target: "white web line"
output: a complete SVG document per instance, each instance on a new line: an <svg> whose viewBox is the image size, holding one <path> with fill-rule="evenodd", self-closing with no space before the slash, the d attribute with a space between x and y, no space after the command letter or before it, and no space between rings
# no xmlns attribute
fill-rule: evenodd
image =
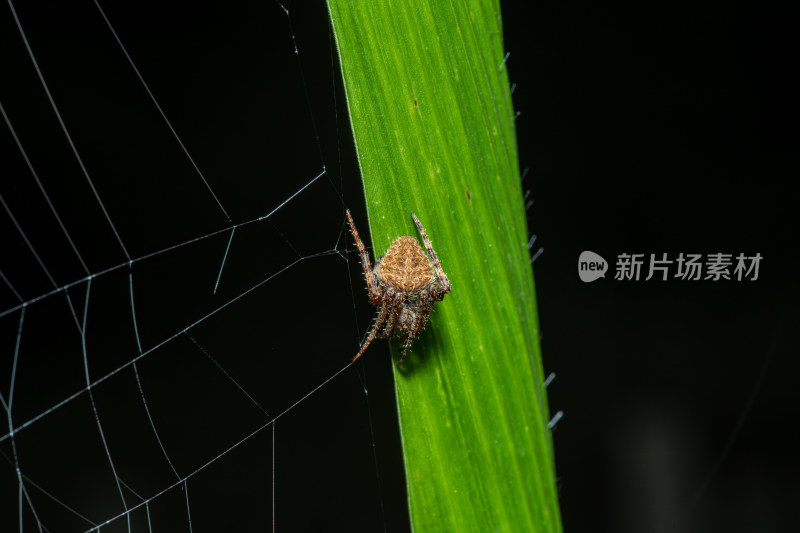
<svg viewBox="0 0 800 533"><path fill-rule="evenodd" d="M21 154L39 189L43 195L50 209L74 252L78 258L85 272L89 274L89 269L68 232L62 220L58 214L38 175L23 146L1 102L0 103L0 111L17 147ZM5 210L9 211L7 206Z"/></svg>
<svg viewBox="0 0 800 533"><path fill-rule="evenodd" d="M252 286L233 298L190 324L179 331L164 339L154 346L136 356L132 359L85 386L71 395L30 419L5 435L0 436L0 442L7 440L13 434L21 431L77 398L90 389L102 383L168 343L216 314L302 261L313 258L329 255L339 255L340 251L332 250L303 257L292 262L273 274Z"/></svg>
<svg viewBox="0 0 800 533"><path fill-rule="evenodd" d="M93 526L86 532L97 531L104 526L125 516L129 518L131 513L144 506L147 512L148 527L150 531L150 524L149 503L153 501L178 486L183 484L186 491L187 514L190 521L187 481L194 476L268 427L272 426L272 462L273 476L272 480L273 492L273 532L275 528L275 429L276 421L327 385L354 364L350 361L341 369L292 404L276 416L215 456L185 476L150 497L145 499L137 494L129 487L124 485L141 500L139 503L112 517L99 524L91 520L64 503L24 475L17 465L17 472L20 478L20 486L24 487L22 480L23 479L61 506ZM0 394L0 400L10 414L2 394ZM30 507L34 509L26 492L26 497ZM39 523L40 530L44 527ZM127 524L130 530L130 523Z"/></svg>
<svg viewBox="0 0 800 533"><path fill-rule="evenodd" d="M119 476L115 467L102 426L90 384L91 382L88 365L88 356L86 342L86 331L91 288L91 277L87 282L85 299L83 317L80 329L84 371L87 385L87 391L91 405L97 427L103 446L110 467L122 502L123 508L127 511L128 507L122 489ZM128 519L128 531L130 531L130 522Z"/></svg>
<svg viewBox="0 0 800 533"><path fill-rule="evenodd" d="M36 298L22 302L18 305L0 313L0 318L40 299L69 288L74 285L133 263L212 236L231 229L231 234L215 285L213 293L216 293L233 236L236 228L266 219L283 207L319 178L326 173L324 164L320 173L266 215L216 231L135 259L131 258L96 189L75 146L52 96L15 10L12 0L7 1L28 53L54 112L71 147L72 151L128 261L92 275L50 200L11 123L0 103L0 110L30 171L34 177L52 212L87 274L84 278L59 287L37 253L9 208L0 195L0 201L30 250L55 288L55 289ZM98 2L93 0L118 44L170 130L228 220L231 219L164 113ZM4 274L0 273L4 281L16 296L22 301L21 296ZM277 5L289 16L289 10L276 0Z"/></svg>
<svg viewBox="0 0 800 533"><path fill-rule="evenodd" d="M153 433L166 460L176 477L180 477L163 444L149 410L136 363L145 356L218 312L304 259L340 253L336 250L301 257L269 277L209 313L200 319L146 351L142 351L133 297L133 275L129 271L129 279L132 319L139 354L134 359L92 382L88 370L88 355L86 351L86 324L91 283L93 279L127 266L132 269L133 264L200 241L229 230L231 233L214 289L218 286L234 233L237 228L268 219L326 173L324 169L268 213L254 219L212 232L122 263L64 285L57 287L54 279L5 201L0 197L6 211L31 252L55 288L48 292L0 313L1 317L20 310L20 335L26 307L60 292L65 293L71 313L81 335L86 387L46 410L15 429L11 415L11 405L6 406L10 432L0 438L0 442L11 439L15 468L17 472L19 489L18 505L21 531L23 517L22 508L24 499L35 518L40 531L46 530L40 520L23 480L28 478L22 473L16 453L15 433L27 427L78 397L84 392L88 392L98 430L125 512L128 531L130 531L130 512L144 503L150 527L149 500L138 497L143 502L129 509L122 490L122 486L136 494L118 475L105 436L91 389L129 366L133 366L138 389ZM87 284L83 320L79 320L67 290L83 283ZM83 260L37 178L40 188L67 238L84 266ZM94 523L37 485L31 484L43 493L90 524ZM258 405L210 355L205 353L249 399ZM38 177L16 135L15 140L33 175ZM23 299L4 275L4 280L18 298ZM7 126L13 131L8 117L3 113ZM187 491L187 518L191 521ZM268 416L267 412L259 405L260 409ZM13 374L11 394L13 394Z"/></svg>
<svg viewBox="0 0 800 533"><path fill-rule="evenodd" d="M8 0L8 4L27 51L36 71L38 77L61 127L65 135L73 153L98 203L120 246L126 258L130 260L130 256L109 214L106 209L77 149L48 87L20 21L15 8L11 0Z"/></svg>
<svg viewBox="0 0 800 533"><path fill-rule="evenodd" d="M220 229L168 247L126 261L61 286L0 312L0 318L19 310L23 307L37 302L85 282L92 278L96 278L134 264L177 249L193 244L224 232L265 220L271 216L313 183L327 173L324 169L285 201L265 215L237 224Z"/></svg>
<svg viewBox="0 0 800 533"><path fill-rule="evenodd" d="M133 292L133 264L198 242L230 230L230 234L213 290L216 294L236 229L250 224L268 219L327 173L325 168L267 214L241 223L235 224L135 258L131 257L104 204L75 145L47 84L11 0L7 0L29 57L76 160L103 214L127 260L114 266L91 273L39 178L1 103L0 110L16 144L58 224L87 275L69 283L59 286L2 197L0 201L30 251L53 285L54 289L26 301L1 271L0 276L21 303L0 313L0 318L18 311L20 315L8 399L0 392L0 402L6 410L9 432L0 437L0 443L9 439L13 455L12 463L17 476L19 529L23 531L24 505L25 501L36 521L39 531L48 531L40 519L28 491L29 485L92 526L88 531L99 531L104 526L125 516L127 523L127 531L131 531L131 513L143 507L146 511L148 530L152 531L149 503L180 485L184 492L189 532L193 529L187 481L271 425L272 431L272 531L276 526L276 421L343 373L351 366L351 361L273 418L190 334L190 330L302 261L325 256L347 254L338 249L339 238L333 249L309 255L300 254L286 237L281 236L297 254L298 258L148 349L142 350ZM186 335L237 388L247 398L265 414L266 422L186 475L181 476L170 458L158 432L147 402L137 362L182 334ZM15 435L80 396L87 391L98 433L124 510L101 524L89 519L56 497L25 475L18 460ZM17 363L26 308L31 305L61 292L65 294L69 308L81 338L81 351L86 386L15 427L12 417L12 410ZM149 424L164 457L177 480L149 498L143 498L119 476L105 434L92 389L129 367L133 368L138 390ZM87 326L92 280L128 266L131 314L137 350L132 359L92 381L89 369L89 350L87 346ZM95 5L156 108L229 223L230 217L157 101L100 5L94 0ZM79 313L73 304L69 290L86 282L83 312ZM123 487L136 497L135 503L127 503ZM295 55L299 54L293 30L291 34ZM289 16L289 10L276 0L276 4Z"/></svg>
<svg viewBox="0 0 800 533"><path fill-rule="evenodd" d="M158 444L165 458L176 478L180 477L163 444L151 415L142 386L141 381L136 362L134 362L133 367L137 385L147 417ZM142 348L139 333L134 302L133 279L132 272L129 272L129 284L131 309L135 336L139 355L142 356Z"/></svg>
<svg viewBox="0 0 800 533"><path fill-rule="evenodd" d="M43 526L29 495L23 479L23 475L20 467L16 444L13 433L12 408L13 404L15 380L25 313L24 307L20 315L15 345L11 379L9 389L9 400L6 402L4 395L0 392L0 401L6 411L8 424L11 437L11 443L13 459L13 464L17 475L18 483L18 511L20 532L23 528L23 496L36 520L39 530L42 531Z"/></svg>
<svg viewBox="0 0 800 533"><path fill-rule="evenodd" d="M39 255L36 251L29 239L4 199L2 195L0 195L0 202L28 248L54 287L56 287L57 283L47 268ZM18 308L26 303L23 302Z"/></svg>
<svg viewBox="0 0 800 533"><path fill-rule="evenodd" d="M224 253L223 258L215 284L213 290L213 294L216 294L217 288L218 288L224 266L227 259L228 253L232 242L236 227L233 227Z"/></svg>
<svg viewBox="0 0 800 533"><path fill-rule="evenodd" d="M198 349L204 353L207 357L234 385L237 389L261 411L265 414L268 419L271 417L264 407L257 402L224 368L220 365L218 361L214 358L198 343L196 339L187 332L186 335L195 345Z"/></svg>
<svg viewBox="0 0 800 533"><path fill-rule="evenodd" d="M9 288L21 303L23 301L22 297L10 281L1 270L0 273L0 277Z"/></svg>
<svg viewBox="0 0 800 533"><path fill-rule="evenodd" d="M186 506L188 522L189 529L189 533L192 533L191 518L190 506L189 502L188 489L188 484L187 480L184 480L183 485L183 489L185 494Z"/></svg>
<svg viewBox="0 0 800 533"><path fill-rule="evenodd" d="M9 433L0 437L0 442L11 438L15 467L17 471L20 489L19 504L21 509L23 495L39 524L40 531L47 531L40 522L23 481L29 479L22 472L16 459L15 434L28 427L79 396L84 392L88 392L94 416L109 464L112 470L125 511L99 525L58 499L35 483L28 481L31 485L57 503L93 526L89 531L93 531L123 516L127 518L130 531L130 513L145 505L149 524L149 502L187 480L268 426L315 393L350 367L350 363L263 425L186 476L180 476L169 458L150 415L136 367L136 362L185 332L188 336L240 391L268 417L267 411L244 389L239 385L221 365L188 334L189 330L230 305L303 260L330 255L342 255L341 251L335 249L300 258L230 300L148 350L142 352L138 332L132 286L132 273L129 273L132 317L139 355L105 375L91 382L88 371L88 355L86 347L86 331L91 282L95 276L88 277L82 320L78 318L68 294L67 299L81 336L84 369L87 386L14 429L11 417L11 400L7 405L1 394L0 398L8 414ZM151 427L165 457L178 480L167 488L147 499L140 496L118 476L107 444L91 389L128 367L133 365L141 398L145 407ZM9 397L13 399L14 380L21 336L27 303L21 309ZM141 501L137 504L128 507L121 486L124 486ZM273 446L273 489L275 481L275 452ZM275 504L273 491L273 509ZM187 497L187 515L189 510Z"/></svg>
<svg viewBox="0 0 800 533"><path fill-rule="evenodd" d="M74 509L64 503L27 476L26 474L22 473L21 475L25 482L46 496L54 502L77 517L92 525L96 525L96 523Z"/></svg>
<svg viewBox="0 0 800 533"><path fill-rule="evenodd" d="M275 448L275 440L276 424L273 419L272 426L272 529L273 533L275 532L276 516L276 495L275 484L276 474L275 457L276 453Z"/></svg>
<svg viewBox="0 0 800 533"><path fill-rule="evenodd" d="M277 420L314 394L349 368L353 363L349 362L338 371L276 416L271 420L265 423L194 470L187 475L142 502L91 528L85 532L98 531L102 527L132 512L145 505L178 486L185 483L191 478L253 437L268 427L273 425Z"/></svg>
<svg viewBox="0 0 800 533"><path fill-rule="evenodd" d="M231 219L224 207L200 169L192 157L158 102L152 92L118 35L104 11L98 2L94 0L94 3L129 63L149 96L151 100L193 167L198 174L229 223Z"/></svg>

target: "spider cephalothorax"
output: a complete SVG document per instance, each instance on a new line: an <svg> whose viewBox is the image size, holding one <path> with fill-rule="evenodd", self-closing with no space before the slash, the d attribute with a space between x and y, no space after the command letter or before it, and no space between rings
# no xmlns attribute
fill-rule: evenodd
<svg viewBox="0 0 800 533"><path fill-rule="evenodd" d="M403 361L412 344L427 324L435 302L440 301L451 290L449 281L442 268L423 227L415 214L411 215L421 235L427 251L427 255L416 239L410 236L397 237L384 256L376 259L374 269L348 209L346 214L350 228L360 255L371 303L378 307L378 315L365 341L352 361L360 357L375 337L387 338L397 334L406 336L399 364Z"/></svg>

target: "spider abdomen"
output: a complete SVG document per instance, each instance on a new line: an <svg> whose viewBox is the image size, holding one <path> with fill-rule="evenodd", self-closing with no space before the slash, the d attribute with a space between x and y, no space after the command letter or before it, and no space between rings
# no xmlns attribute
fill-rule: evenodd
<svg viewBox="0 0 800 533"><path fill-rule="evenodd" d="M410 236L401 236L394 241L376 268L379 281L384 285L407 294L418 292L436 281L436 273L424 251L416 239Z"/></svg>
<svg viewBox="0 0 800 533"><path fill-rule="evenodd" d="M414 213L410 214L420 233L425 251L416 239L410 236L397 237L384 256L377 258L373 269L365 247L360 238L351 215L348 209L346 216L359 253L371 303L379 309L370 331L353 361L357 360L374 338L405 337L405 342L398 365L402 363L412 344L427 324L435 303L442 300L451 290L450 282L443 270L424 228Z"/></svg>

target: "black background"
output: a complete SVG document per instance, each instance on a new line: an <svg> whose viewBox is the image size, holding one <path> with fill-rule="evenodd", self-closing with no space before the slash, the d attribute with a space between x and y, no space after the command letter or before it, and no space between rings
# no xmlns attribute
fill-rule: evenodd
<svg viewBox="0 0 800 533"><path fill-rule="evenodd" d="M799 528L800 468L796 460L798 358L792 342L797 323L792 182L798 177L794 15L775 6L691 4L503 3L502 7L510 78L513 84L524 192L530 190L529 228L544 251L535 264L545 370L558 376L549 389L551 411L565 413L554 434L561 507L565 531L794 531ZM217 293L213 292L229 231L132 265L137 324L144 351L171 339L136 362L139 380L160 438L179 476L175 477L154 436L131 364L15 435L17 453L37 513L49 531L82 531L92 527L33 487L32 481L97 524L123 511L92 409L94 401L118 475L145 500L196 472L130 515L133 530L170 531L188 530L187 494L193 531L270 530L301 531L407 531L408 519L388 349L377 343L358 366L346 370L268 427L216 458L344 368L370 323L358 268L343 234L344 206L366 227L362 192L324 3L291 3L288 16L276 2L220 5L141 3L103 6L129 52L235 224L267 214L325 169L327 173L266 220L236 229ZM133 258L231 226L175 142L92 3L28 2L16 7L40 66L104 206ZM0 100L91 273L127 262L50 108L8 8L0 16ZM69 305L82 320L87 283L27 306L20 342L12 419L16 428L86 385L81 337ZM590 249L612 262L619 253L760 253L763 257L758 281L615 281L612 275L587 285L577 279L577 257ZM59 287L86 277L7 131L0 136L0 192ZM129 269L125 266L91 281L85 348L92 381L129 362L138 352L131 316ZM3 214L0 269L26 301L54 288L10 220ZM0 530L18 530L16 471L0 457ZM0 388L6 400L20 315L18 311L0 318ZM210 356L270 414L257 409L206 355ZM4 284L0 289L3 310L20 302ZM265 279L265 283L208 318L204 316ZM124 518L101 530L127 531ZM123 487L128 506L142 501ZM26 504L25 529L36 527ZM0 448L13 461L10 438Z"/></svg>

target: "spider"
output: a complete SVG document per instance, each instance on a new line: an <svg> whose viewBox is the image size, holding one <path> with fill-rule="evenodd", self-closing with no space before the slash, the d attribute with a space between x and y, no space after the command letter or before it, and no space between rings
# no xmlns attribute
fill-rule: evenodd
<svg viewBox="0 0 800 533"><path fill-rule="evenodd" d="M415 214L411 214L427 250L427 256L415 237L401 235L391 245L384 256L377 258L373 268L363 243L360 238L349 210L346 216L361 259L371 304L378 307L378 315L365 341L352 361L357 360L375 338L388 338L396 334L406 337L398 365L403 362L412 344L427 324L435 303L442 300L451 289L449 281L442 268L423 227Z"/></svg>

